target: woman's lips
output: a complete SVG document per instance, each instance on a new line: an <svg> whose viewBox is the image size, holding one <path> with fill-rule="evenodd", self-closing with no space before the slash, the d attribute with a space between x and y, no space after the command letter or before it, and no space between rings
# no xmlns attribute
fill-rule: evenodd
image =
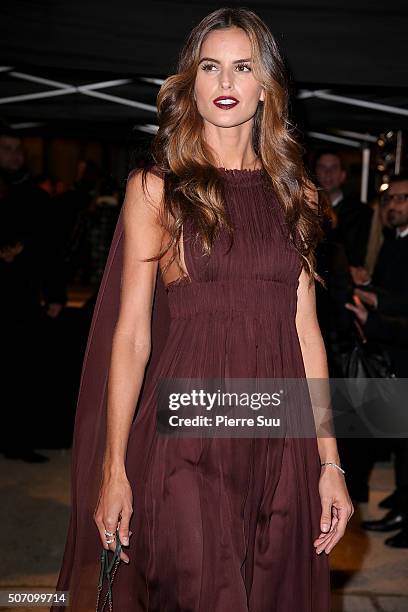
<svg viewBox="0 0 408 612"><path fill-rule="evenodd" d="M232 108L239 104L239 100L238 100L232 96L220 96L213 100L213 103L219 108L225 110L231 109Z"/></svg>

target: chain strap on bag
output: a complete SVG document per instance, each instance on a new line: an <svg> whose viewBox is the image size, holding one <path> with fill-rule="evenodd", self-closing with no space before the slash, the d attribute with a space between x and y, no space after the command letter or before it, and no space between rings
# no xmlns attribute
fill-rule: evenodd
<svg viewBox="0 0 408 612"><path fill-rule="evenodd" d="M104 612L106 604L108 603L110 612L113 612L112 591L112 586L114 577L120 562L121 545L118 531L117 529L116 538L116 547L111 561L109 561L109 550L104 548L102 549L101 558L101 564L96 605L96 612ZM99 606L104 583L107 581L107 591L101 609Z"/></svg>

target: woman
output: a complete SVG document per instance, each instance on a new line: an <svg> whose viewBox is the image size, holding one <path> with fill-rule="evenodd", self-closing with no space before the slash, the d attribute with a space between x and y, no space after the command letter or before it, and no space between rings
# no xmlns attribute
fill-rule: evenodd
<svg viewBox="0 0 408 612"><path fill-rule="evenodd" d="M73 453L73 510L58 588L70 590L72 610L94 610L99 546L115 549L115 529L124 547L113 587L114 608L123 612L148 611L325 612L329 610L329 569L327 556L342 536L353 510L340 468L335 438L175 438L157 435L155 391L161 378L327 378L326 357L315 313L313 249L320 235L313 190L302 166L301 152L288 127L286 86L283 65L271 33L255 14L245 9L221 9L206 17L192 32L181 55L178 73L165 81L158 98L159 130L154 145L155 167L143 174L134 171L129 177L124 205L114 239L95 311L80 390ZM119 287L122 291L119 312L117 306ZM103 374L109 364L109 381ZM153 328L149 333L153 304Z"/></svg>

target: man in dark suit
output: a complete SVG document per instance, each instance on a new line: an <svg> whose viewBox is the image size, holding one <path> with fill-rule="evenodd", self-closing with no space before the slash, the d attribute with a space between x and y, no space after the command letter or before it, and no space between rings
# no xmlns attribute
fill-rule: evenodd
<svg viewBox="0 0 408 612"><path fill-rule="evenodd" d="M326 193L329 198L337 219L336 228L338 238L343 243L350 266L357 267L364 266L367 246L372 218L372 211L369 206L362 203L359 199L347 196L343 192L343 186L347 178L347 174L340 155L334 150L326 149L319 152L315 160L315 174L319 185Z"/></svg>
<svg viewBox="0 0 408 612"><path fill-rule="evenodd" d="M387 190L383 195L381 201L390 227L394 228L393 234L386 234L370 284L355 290L355 303L346 305L349 310L353 311L364 327L364 331L368 339L372 339L382 344L389 354L396 376L404 378L408 377L408 203L408 176L400 175L392 179ZM395 547L408 548L408 439L401 438L393 441L395 456L396 490L385 505L392 507L383 519L376 521L364 521L362 525L366 529L376 531L390 531L394 529L402 528L400 532L386 540L387 545Z"/></svg>

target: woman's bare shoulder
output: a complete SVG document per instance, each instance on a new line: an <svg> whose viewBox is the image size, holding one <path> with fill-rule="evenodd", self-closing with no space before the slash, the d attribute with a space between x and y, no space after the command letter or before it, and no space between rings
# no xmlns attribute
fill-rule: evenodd
<svg viewBox="0 0 408 612"><path fill-rule="evenodd" d="M145 168L135 168L130 171L127 178L127 182L131 181L136 176L142 177L144 176L146 180L150 182L159 184L163 183L164 179L164 173L155 163Z"/></svg>
<svg viewBox="0 0 408 612"><path fill-rule="evenodd" d="M126 189L126 199L132 202L136 202L148 204L154 208L158 214L160 210L163 196L163 174L155 165L147 169L139 168L131 170L127 178Z"/></svg>

